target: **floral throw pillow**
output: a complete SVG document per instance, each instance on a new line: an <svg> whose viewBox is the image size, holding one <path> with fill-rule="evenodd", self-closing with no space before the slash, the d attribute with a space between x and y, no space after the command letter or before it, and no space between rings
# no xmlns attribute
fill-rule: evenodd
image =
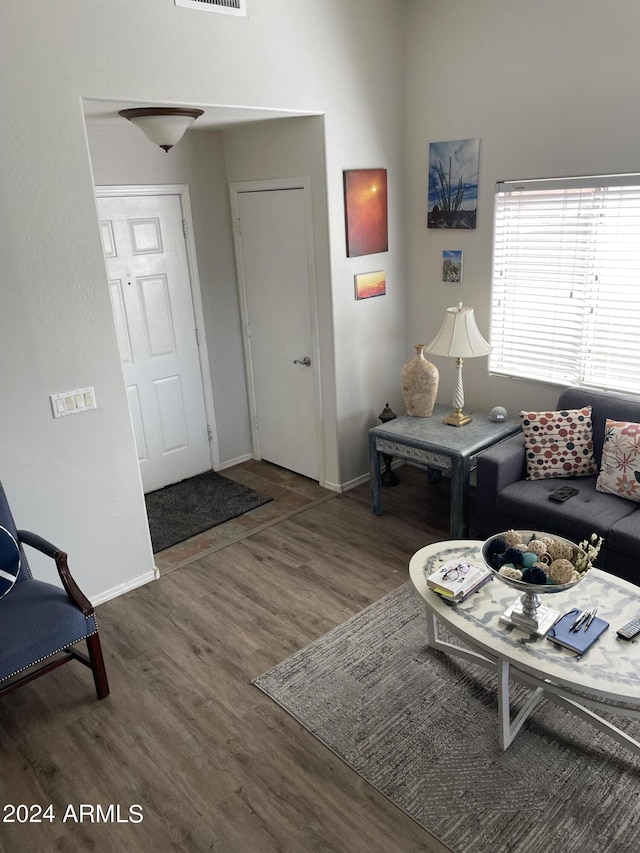
<svg viewBox="0 0 640 853"><path fill-rule="evenodd" d="M596 490L607 493L611 493L640 503L640 424L606 419L605 434L600 471L596 483Z"/></svg>
<svg viewBox="0 0 640 853"><path fill-rule="evenodd" d="M525 448L527 467L527 480L539 479L591 476L597 473L597 467L593 455L593 445L591 407L585 407L580 409L545 412L520 412L523 433L525 440Z"/></svg>

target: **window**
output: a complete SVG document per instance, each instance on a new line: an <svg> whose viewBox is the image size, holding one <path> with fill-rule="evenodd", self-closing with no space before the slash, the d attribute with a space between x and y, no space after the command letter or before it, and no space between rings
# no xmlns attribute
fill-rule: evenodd
<svg viewBox="0 0 640 853"><path fill-rule="evenodd" d="M640 393L640 174L568 179L499 183L496 187L490 369L491 373L570 385L584 385Z"/></svg>

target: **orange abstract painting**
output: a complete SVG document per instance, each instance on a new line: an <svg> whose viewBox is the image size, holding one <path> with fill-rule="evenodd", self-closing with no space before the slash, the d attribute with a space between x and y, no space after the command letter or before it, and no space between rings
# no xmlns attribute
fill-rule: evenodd
<svg viewBox="0 0 640 853"><path fill-rule="evenodd" d="M387 190L387 169L358 169L344 171L344 183L347 257L353 257L388 251Z"/></svg>
<svg viewBox="0 0 640 853"><path fill-rule="evenodd" d="M355 275L355 291L356 299L364 299L377 296L385 295L386 291L386 275L384 271L376 271L374 272L359 274Z"/></svg>

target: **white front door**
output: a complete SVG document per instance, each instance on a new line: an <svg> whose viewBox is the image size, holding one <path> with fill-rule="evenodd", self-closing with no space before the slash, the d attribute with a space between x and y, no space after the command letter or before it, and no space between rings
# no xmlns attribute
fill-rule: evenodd
<svg viewBox="0 0 640 853"><path fill-rule="evenodd" d="M310 293L310 256L305 189L299 188L258 191L237 191L232 188L239 225L236 241L241 297L247 333L245 340L250 393L254 418L254 451L261 458L316 480L319 472L316 391L317 369L313 338Z"/></svg>
<svg viewBox="0 0 640 853"><path fill-rule="evenodd" d="M188 264L184 240L182 207L179 195L104 197L98 198L101 231L107 265L113 310L144 490L148 492L212 469Z"/></svg>

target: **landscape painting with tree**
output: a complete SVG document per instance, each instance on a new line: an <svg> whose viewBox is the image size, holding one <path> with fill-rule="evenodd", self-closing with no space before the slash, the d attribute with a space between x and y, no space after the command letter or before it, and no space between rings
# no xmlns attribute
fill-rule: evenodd
<svg viewBox="0 0 640 853"><path fill-rule="evenodd" d="M428 213L428 228L474 229L476 225L476 215L479 165L479 139L460 140L430 143L429 150Z"/></svg>

